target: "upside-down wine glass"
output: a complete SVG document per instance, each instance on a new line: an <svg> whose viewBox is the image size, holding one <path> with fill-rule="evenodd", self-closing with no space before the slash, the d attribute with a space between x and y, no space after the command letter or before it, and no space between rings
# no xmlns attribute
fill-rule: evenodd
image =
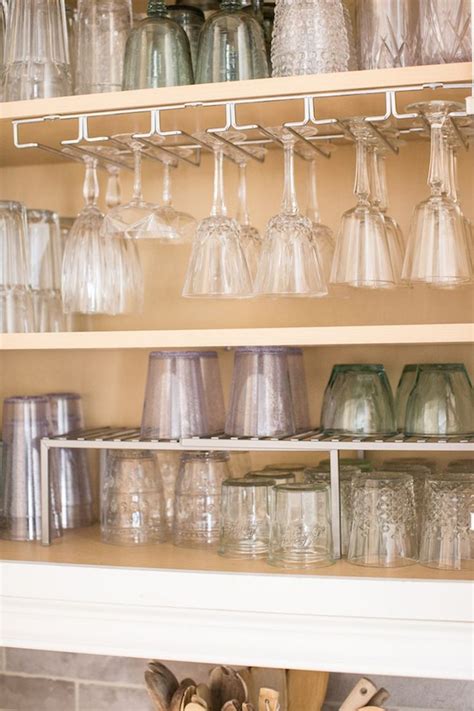
<svg viewBox="0 0 474 711"><path fill-rule="evenodd" d="M247 179L246 175L247 165L247 161L239 162L239 176L238 199L237 221L240 227L240 239L245 254L252 278L255 279L262 246L262 238L259 232L251 223L248 207L247 194Z"/></svg>
<svg viewBox="0 0 474 711"><path fill-rule="evenodd" d="M317 168L315 159L308 162L308 202L306 210L306 217L310 219L312 223L312 243L315 250L327 284L329 282L332 263L334 255L335 243L332 230L327 226L321 223L317 190Z"/></svg>
<svg viewBox="0 0 474 711"><path fill-rule="evenodd" d="M331 275L331 283L366 289L383 289L395 287L396 281L384 221L380 212L372 206L370 199L370 186L367 159L368 144L371 134L363 119L352 119L349 125L356 140L356 168L354 193L357 198L357 205L343 214L337 240Z"/></svg>
<svg viewBox="0 0 474 711"><path fill-rule="evenodd" d="M473 270L473 279L474 277L474 231L472 222L464 213L461 205L458 176L457 158L458 144L456 138L450 130L446 137L446 164L447 180L449 185L448 194L456 206L462 217L465 235L471 259L471 266Z"/></svg>
<svg viewBox="0 0 474 711"><path fill-rule="evenodd" d="M195 232L196 226L196 219L190 214L175 209L172 204L171 177L171 169L175 167L174 161L171 157L169 160L163 159L163 176L162 205L156 208L154 212L156 219L156 238L161 241L174 244L178 243L189 242Z"/></svg>
<svg viewBox="0 0 474 711"><path fill-rule="evenodd" d="M182 294L186 297L229 298L240 298L252 296L252 281L250 272L240 239L239 225L235 220L228 217L224 197L223 162L223 146L216 138L213 143L214 159L214 179L213 202L210 216L199 222L188 267Z"/></svg>
<svg viewBox="0 0 474 711"><path fill-rule="evenodd" d="M463 109L462 104L444 101L433 101L408 105L407 111L419 114L431 125L431 147L428 183L431 191L429 198L420 203L416 208L412 219L402 274L402 279L410 283L427 284L437 288L453 288L465 285L472 279L471 262L462 215L453 199L449 197L449 189L446 178L443 130L450 112Z"/></svg>
<svg viewBox="0 0 474 711"><path fill-rule="evenodd" d="M297 139L287 129L273 128L269 131L274 134L283 145L284 159L284 190L281 211L269 221L266 230L254 288L255 295L263 295L297 297L319 297L327 295L327 289L322 269L312 242L313 230L311 221L300 213L297 202L294 175L294 146Z"/></svg>

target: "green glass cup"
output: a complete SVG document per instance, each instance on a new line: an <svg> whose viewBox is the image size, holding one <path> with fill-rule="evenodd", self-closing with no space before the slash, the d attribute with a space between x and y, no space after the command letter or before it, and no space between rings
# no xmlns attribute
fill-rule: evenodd
<svg viewBox="0 0 474 711"><path fill-rule="evenodd" d="M403 369L397 388L395 400L395 408L396 412L397 428L399 432L404 432L405 426L406 408L409 396L415 383L418 369L418 364L407 364Z"/></svg>

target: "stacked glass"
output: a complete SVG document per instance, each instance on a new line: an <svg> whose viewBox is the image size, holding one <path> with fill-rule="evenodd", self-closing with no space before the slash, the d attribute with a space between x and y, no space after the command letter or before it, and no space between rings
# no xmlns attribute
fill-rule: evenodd
<svg viewBox="0 0 474 711"><path fill-rule="evenodd" d="M26 209L21 203L9 201L0 201L0 332L8 333L19 332L31 332L35 330L33 303L28 270L29 262L29 254L27 237L28 231L26 213Z"/></svg>

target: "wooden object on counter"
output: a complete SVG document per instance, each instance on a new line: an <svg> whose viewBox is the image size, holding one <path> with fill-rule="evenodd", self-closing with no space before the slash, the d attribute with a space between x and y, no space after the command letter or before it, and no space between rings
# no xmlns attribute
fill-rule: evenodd
<svg viewBox="0 0 474 711"><path fill-rule="evenodd" d="M377 692L377 688L368 678L361 678L357 683L349 695L340 707L339 711L357 711L371 700Z"/></svg>
<svg viewBox="0 0 474 711"><path fill-rule="evenodd" d="M280 711L279 698L279 692L273 689L262 687L259 692L258 707L258 711Z"/></svg>
<svg viewBox="0 0 474 711"><path fill-rule="evenodd" d="M296 670L287 670L287 677L288 701L288 711L321 711L326 695L329 678L329 672L302 671Z"/></svg>
<svg viewBox="0 0 474 711"><path fill-rule="evenodd" d="M384 688L380 688L377 692L370 700L370 704L375 707L380 706L386 702L390 698L390 693Z"/></svg>
<svg viewBox="0 0 474 711"><path fill-rule="evenodd" d="M247 684L248 688L250 702L257 708L259 697L259 690L263 687L274 689L279 693L279 702L281 711L288 711L287 677L287 673L285 669L272 669L268 668L252 667L249 671L245 670L240 672Z"/></svg>

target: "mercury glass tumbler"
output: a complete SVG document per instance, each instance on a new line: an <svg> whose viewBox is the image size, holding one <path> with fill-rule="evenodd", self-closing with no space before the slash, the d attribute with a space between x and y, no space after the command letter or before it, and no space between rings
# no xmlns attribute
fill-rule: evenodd
<svg viewBox="0 0 474 711"><path fill-rule="evenodd" d="M268 552L270 525L271 491L275 483L272 479L258 477L256 478L232 479L223 482L222 489L222 508L219 547L219 554L225 557L257 559L266 557Z"/></svg>
<svg viewBox="0 0 474 711"><path fill-rule="evenodd" d="M157 543L166 540L167 530L162 480L152 453L139 450L115 450L108 453L106 470L102 481L101 504L101 539L106 543L121 545L131 545Z"/></svg>
<svg viewBox="0 0 474 711"><path fill-rule="evenodd" d="M327 434L343 435L388 436L396 433L395 410L391 388L383 366L379 365L336 365L333 369L329 382L324 395L321 416L321 426Z"/></svg>
<svg viewBox="0 0 474 711"><path fill-rule="evenodd" d="M358 0L356 7L359 60L360 69L372 69L411 66L421 64L420 21L420 5L424 4L411 0Z"/></svg>
<svg viewBox="0 0 474 711"><path fill-rule="evenodd" d="M43 396L17 396L6 398L3 403L3 497L0 503L0 537L20 541L32 541L41 539L41 486L40 463L40 441L51 434L50 406L48 398ZM57 480L54 460L50 461L50 515L51 537L61 536L61 525L56 484Z"/></svg>
<svg viewBox="0 0 474 711"><path fill-rule="evenodd" d="M204 396L203 381L200 360L197 351L157 351L150 353L141 428L142 437L149 439L178 439L182 437L204 436L209 434L209 427Z"/></svg>
<svg viewBox="0 0 474 711"><path fill-rule="evenodd" d="M180 470L176 485L173 536L173 545L190 548L203 548L214 547L218 544L221 516L221 497L222 483L230 477L229 456L227 452L189 452L182 455Z"/></svg>
<svg viewBox="0 0 474 711"><path fill-rule="evenodd" d="M417 524L413 483L413 477L407 474L380 471L357 477L353 480L352 515L348 554L348 561L352 564L375 567L399 567L413 564L417 558Z"/></svg>
<svg viewBox="0 0 474 711"><path fill-rule="evenodd" d="M421 24L421 51L423 64L437 64L470 61L472 50L471 25L471 5L470 0L424 0L420 2Z"/></svg>
<svg viewBox="0 0 474 711"><path fill-rule="evenodd" d="M28 265L29 259L27 236L28 230L27 226L26 209L21 203L9 201L0 201L0 332L6 333L21 332L33 332L35 328L32 295L29 283Z"/></svg>

